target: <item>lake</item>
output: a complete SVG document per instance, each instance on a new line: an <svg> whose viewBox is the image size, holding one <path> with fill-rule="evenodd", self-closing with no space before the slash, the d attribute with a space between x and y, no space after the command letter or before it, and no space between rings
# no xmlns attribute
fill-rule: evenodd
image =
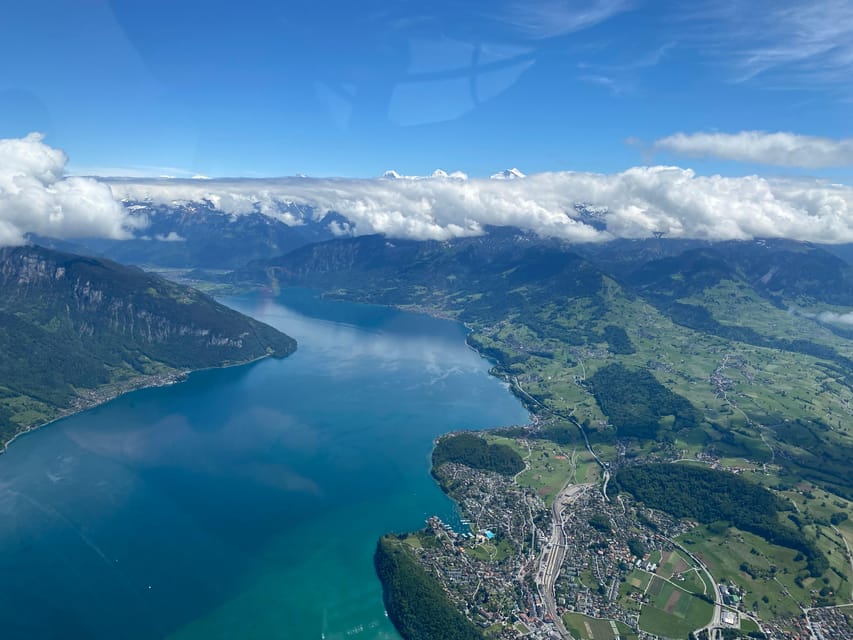
<svg viewBox="0 0 853 640"><path fill-rule="evenodd" d="M428 476L432 440L442 432L526 423L528 414L500 381L488 375L489 363L466 346L462 325L385 308L324 300L305 290L286 290L278 297L259 295L225 298L224 303L285 331L299 341L299 351L284 360L267 359L245 366L196 372L181 384L131 393L102 406L58 422L17 440L0 459L0 614L3 638L315 638L363 640L398 637L385 614L371 559L377 538L385 532L418 529L430 514L457 523L455 507Z"/></svg>

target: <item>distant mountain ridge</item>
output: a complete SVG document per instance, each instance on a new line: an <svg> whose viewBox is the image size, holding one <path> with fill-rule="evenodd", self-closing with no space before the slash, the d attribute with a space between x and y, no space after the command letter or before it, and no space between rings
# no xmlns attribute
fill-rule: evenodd
<svg viewBox="0 0 853 640"><path fill-rule="evenodd" d="M392 282L404 275L429 280L442 273L445 277L479 279L492 270L522 268L523 273L535 268L540 276L569 259L585 261L639 294L657 299L675 299L690 295L725 280L742 282L778 306L794 303L804 307L819 304L853 307L853 266L843 259L844 248L782 239L766 239L715 242L685 239L621 239L599 244L571 244L509 227L489 227L483 236L458 238L446 241L393 239L379 234L367 236L343 237L306 245L278 256L252 261L232 274L231 281L263 282L271 277L343 288L359 282L365 272L390 276ZM591 217L599 212L584 212Z"/></svg>
<svg viewBox="0 0 853 640"><path fill-rule="evenodd" d="M708 418L684 429L714 450L751 458L766 455L769 447L761 437L773 436L777 463L842 495L853 496L848 477L853 447L846 432L850 411L844 403L853 387L853 267L819 245L785 240L709 242L659 239L622 241L600 245L572 245L501 227L479 237L439 241L398 241L379 236L344 238L302 247L281 257L255 262L229 276L235 285L310 286L331 295L366 302L401 306L455 317L469 325L468 343L496 362L496 371L508 381L525 380L517 395L533 412L556 406L564 418L576 403L589 405L590 381L609 364L620 363L642 397L665 388L711 409L698 413ZM619 432L616 417L622 411L636 419L639 403L631 401L617 411L596 399L598 408L586 409L593 418L600 409ZM665 447L674 427L664 425L657 443ZM607 426L599 420L594 437L614 437ZM731 387L744 384L742 395L728 395ZM760 375L752 372L754 365L767 367ZM776 361L785 363L780 370L771 369ZM794 370L797 378L784 378Z"/></svg>
<svg viewBox="0 0 853 640"><path fill-rule="evenodd" d="M22 429L44 422L81 403L85 404L100 394L114 395L125 387L154 382L154 377L190 370L244 362L268 355L285 356L296 350L296 341L273 328L225 307L201 292L112 261L64 253L36 246L0 248L0 438L3 442ZM112 391L97 391L111 385Z"/></svg>
<svg viewBox="0 0 853 640"><path fill-rule="evenodd" d="M149 224L131 239L119 240L100 238L81 239L69 244L45 238L33 238L35 243L105 257L125 264L177 268L232 269L240 267L253 260L274 257L304 245L335 237L329 225L334 222L346 222L340 215L328 214L318 221L313 219L313 210L305 204L282 205L274 212L251 211L237 215L223 212L209 202L175 202L167 205L128 200L122 204L136 216L145 218Z"/></svg>
<svg viewBox="0 0 853 640"><path fill-rule="evenodd" d="M558 240L547 240L510 228L493 228L484 236L441 241L392 240L380 235L343 238L305 246L277 258L254 262L228 276L231 282L277 285L296 285L339 290L359 290L374 303L458 308L463 314L498 316L519 307L547 291L569 295L586 295L600 289L602 274L592 263L565 248ZM473 290L481 294L473 300L469 295Z"/></svg>

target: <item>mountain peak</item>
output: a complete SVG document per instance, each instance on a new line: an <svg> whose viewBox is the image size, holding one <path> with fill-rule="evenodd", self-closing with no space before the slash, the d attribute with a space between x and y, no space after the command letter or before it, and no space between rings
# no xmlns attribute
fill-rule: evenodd
<svg viewBox="0 0 853 640"><path fill-rule="evenodd" d="M491 179L496 180L509 180L523 178L527 176L518 169L513 167L494 174L490 176Z"/></svg>

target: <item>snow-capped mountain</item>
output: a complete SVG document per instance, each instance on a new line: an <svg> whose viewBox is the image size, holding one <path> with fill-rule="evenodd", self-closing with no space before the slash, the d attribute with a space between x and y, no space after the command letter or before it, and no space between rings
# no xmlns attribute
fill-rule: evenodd
<svg viewBox="0 0 853 640"><path fill-rule="evenodd" d="M494 174L489 177L494 180L510 180L524 178L527 176L516 168L511 168Z"/></svg>
<svg viewBox="0 0 853 640"><path fill-rule="evenodd" d="M435 169L430 176L405 175L401 174L394 170L388 170L383 173L381 178L392 180L415 180L438 179L444 179L467 180L469 175L461 171L456 171L449 173L442 169Z"/></svg>
<svg viewBox="0 0 853 640"><path fill-rule="evenodd" d="M574 207L576 214L575 218L587 224L600 231L606 230L607 226L607 220L608 208L604 206L596 206L589 203L575 203Z"/></svg>

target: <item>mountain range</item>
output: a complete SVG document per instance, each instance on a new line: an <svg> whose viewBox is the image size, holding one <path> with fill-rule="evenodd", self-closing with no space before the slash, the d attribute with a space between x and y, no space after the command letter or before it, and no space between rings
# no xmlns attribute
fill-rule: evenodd
<svg viewBox="0 0 853 640"><path fill-rule="evenodd" d="M631 434L630 425L654 413L654 406L626 405L619 398L657 398L673 392L689 400L701 418L679 432L669 427L658 430L656 417L637 446L649 441L664 449L679 438L725 455L764 459L771 441L774 459L798 477L808 478L839 494L853 496L846 467L853 451L845 426L853 376L853 339L848 312L853 306L853 267L823 247L783 239L714 243L658 239L590 245L571 245L500 227L480 237L438 241L404 241L375 236L337 239L301 247L283 256L254 262L226 277L235 286L308 286L332 296L374 303L395 305L457 318L470 326L469 343L497 363L496 372L508 380L527 380L519 396L536 413L585 415L594 428L591 437L610 441ZM617 378L625 393L606 401L593 384Z"/></svg>
<svg viewBox="0 0 853 640"><path fill-rule="evenodd" d="M149 224L131 239L85 238L72 241L63 241L37 236L30 237L34 243L71 252L108 258L126 264L168 268L236 269L252 260L273 257L307 244L333 238L330 223L344 219L330 213L319 220L314 220L311 208L304 205L280 205L275 212L251 211L237 215L224 213L209 202L175 202L167 205L128 200L122 204L136 216L144 218Z"/></svg>

